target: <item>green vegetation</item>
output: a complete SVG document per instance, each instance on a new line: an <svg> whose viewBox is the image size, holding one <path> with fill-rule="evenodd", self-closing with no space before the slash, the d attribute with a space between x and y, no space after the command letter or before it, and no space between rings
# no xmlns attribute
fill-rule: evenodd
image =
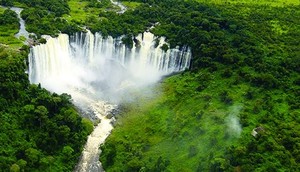
<svg viewBox="0 0 300 172"><path fill-rule="evenodd" d="M42 35L45 34L52 35L54 36L59 34L59 32L66 33L73 33L79 31L80 31L80 29L75 23L71 22L69 22L65 19L56 17L54 13L50 13L44 8L38 8L32 7L22 11L21 14L22 18L25 20L26 24L26 28L28 32L32 32L37 34L38 38Z"/></svg>
<svg viewBox="0 0 300 172"><path fill-rule="evenodd" d="M18 48L22 46L22 41L21 41L14 37L14 35L18 32L19 26L19 22L17 16L17 14L11 10L3 8L0 8L1 9L0 14L0 45L2 44L9 45L13 48Z"/></svg>
<svg viewBox="0 0 300 172"><path fill-rule="evenodd" d="M91 1L85 1L71 0L67 2L70 8L70 13L65 15L64 16L65 19L69 20L73 20L77 23L83 25L85 25L87 21L88 21L94 18L98 18L98 14L102 11L110 10L114 10L114 6L111 4L109 0L105 0L99 1L95 0Z"/></svg>
<svg viewBox="0 0 300 172"><path fill-rule="evenodd" d="M218 5L202 4L192 1L167 0L163 1L153 0L141 5L119 17L111 13L104 14L108 21L101 21L93 25L94 31L100 30L115 36L120 34L135 35L144 29L158 22L152 32L160 36L165 36L172 47L176 45L188 45L192 48L193 58L191 71L167 78L156 90L162 89L162 94L150 100L142 98L131 104L126 104L115 128L105 143L101 148L103 151L100 159L107 171L299 171L299 143L300 135L299 131L300 95L299 75L300 62L298 38L300 37L300 6L273 7L261 5L245 4ZM254 128L258 133L255 137L251 135ZM239 122L243 131L239 134Z"/></svg>
<svg viewBox="0 0 300 172"><path fill-rule="evenodd" d="M4 14L3 13L6 9L7 8L1 7L0 8L0 14Z"/></svg>
<svg viewBox="0 0 300 172"><path fill-rule="evenodd" d="M163 94L153 100L140 100L130 105L126 105L115 129L102 147L103 151L101 159L107 171L138 171L142 169L149 171L192 171L231 171L238 168L244 171L251 171L258 170L267 171L276 165L276 169L297 171L299 167L296 162L298 154L296 148L288 149L282 145L282 137L285 133L277 125L289 126L285 123L281 123L280 119L284 116L285 120L290 123L289 131L299 137L299 110L289 110L287 94L283 91L277 90L267 92L262 88L254 87L246 83L236 83L235 77L225 78L222 72L211 72L207 69L197 73L186 72L181 75L173 76L165 80L161 87ZM256 138L251 135L251 131L258 126L264 127L264 131ZM240 134L235 122L238 117L243 128ZM297 144L294 139L290 144Z"/></svg>
<svg viewBox="0 0 300 172"><path fill-rule="evenodd" d="M82 22L86 20L87 19L89 15L88 15L86 7L88 3L89 2L83 1L70 0L69 2L68 0L68 4L70 8L70 12L69 14L65 14L64 18L68 19L71 18L71 20L74 20L78 22ZM96 15L96 14L91 12L91 14L94 18Z"/></svg>
<svg viewBox="0 0 300 172"><path fill-rule="evenodd" d="M43 1L37 0L30 1L26 0L7 0L3 1L0 1L0 5L11 6L16 5L21 7L25 9L21 14L22 18L26 21L26 27L27 31L37 34L37 38L44 34L56 36L60 33L65 33L69 34L83 30L82 27L89 27L90 24L94 24L95 21L103 20L104 18L98 15L101 13L110 11L115 12L120 9L116 6L112 5L109 0L87 0L83 1L73 0L68 1L60 0ZM133 7L137 5L137 3L131 3Z"/></svg>
<svg viewBox="0 0 300 172"><path fill-rule="evenodd" d="M59 95L50 93L38 85L30 85L26 72L26 66L24 62L28 56L29 50L27 46L23 45L22 41L13 36L19 31L19 21L15 12L9 9L1 8L0 17L0 132L1 130L0 139L1 144L0 151L0 171L72 171L77 163L88 134L92 131L93 125L89 120L81 118L77 111L71 103L71 97L66 94ZM42 12L34 8L24 11L25 16L28 12ZM38 13L34 15L43 15Z"/></svg>
<svg viewBox="0 0 300 172"><path fill-rule="evenodd" d="M87 136L91 131L93 124L81 118L74 107L70 102L71 97L66 94L59 95L50 93L38 85L30 85L27 76L25 72L26 68L24 61L28 54L27 48L24 46L20 53L1 46L0 49L0 132L0 140L1 144L0 151L0 167L1 171L21 171L71 171L77 162L80 155Z"/></svg>
<svg viewBox="0 0 300 172"><path fill-rule="evenodd" d="M19 22L16 13L8 9L1 8L0 19L0 115L0 137L1 141L0 154L0 171L72 171L80 155L88 134L90 133L93 127L92 123L85 119L81 118L74 107L70 102L71 96L64 94L62 95L52 94L36 85L30 85L27 74L25 73L26 67L24 62L28 55L29 51L28 47L24 46L21 40L14 37L19 29ZM22 13L29 16L34 16L45 17L51 15L46 11L39 10L35 7L26 10ZM31 21L35 24L39 22L43 23L36 18ZM35 31L34 28L29 25L29 31ZM12 2L5 4L1 1L2 5L12 5ZM36 13L30 15L28 12ZM52 30L48 30L50 34ZM45 34L47 29L45 27Z"/></svg>
<svg viewBox="0 0 300 172"><path fill-rule="evenodd" d="M128 8L129 9L134 9L141 5L141 3L137 2L123 1L122 0L122 4Z"/></svg>
<svg viewBox="0 0 300 172"><path fill-rule="evenodd" d="M124 104L115 129L102 147L101 161L107 171L262 171L300 171L300 124L300 58L299 54L300 22L300 10L299 1L238 1L229 0L225 1L185 0L126 0L125 4L130 8L123 14L117 14L118 9L114 7L107 0L99 1L53 0L49 1L31 0L1 0L1 4L23 6L22 18L26 21L27 30L38 35L45 34L56 35L61 32L70 34L81 30L80 26L85 26L92 31L115 37L125 35L123 40L130 47L133 37L154 25L151 31L158 36L165 36L171 47L187 45L191 47L193 56L191 70L165 79L153 90L159 94L152 98L139 97L136 102ZM28 52L25 46L17 53L1 46L0 51L0 115L1 142L0 155L0 169L15 171L21 170L28 171L71 171L77 160L87 135L91 132L92 124L80 118L70 101L71 96L52 94L36 85L29 85L25 69L24 59ZM0 42L4 44L15 45L13 35L18 29L16 14L8 9L0 13ZM257 135L252 137L253 128L257 130Z"/></svg>
<svg viewBox="0 0 300 172"><path fill-rule="evenodd" d="M61 16L70 12L69 5L68 7L67 1L61 0L42 1L38 0L4 0L0 2L0 4L6 6L11 6L15 5L24 8L21 14L22 18L26 21L26 31L36 33L38 38L43 34L56 35L61 32L64 33L73 33L81 30L79 28L74 22L69 22L62 18Z"/></svg>

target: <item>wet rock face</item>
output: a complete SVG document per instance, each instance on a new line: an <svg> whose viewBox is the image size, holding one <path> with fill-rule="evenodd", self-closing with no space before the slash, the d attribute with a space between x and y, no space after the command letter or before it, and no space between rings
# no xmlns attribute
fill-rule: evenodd
<svg viewBox="0 0 300 172"><path fill-rule="evenodd" d="M111 113L107 115L106 114L106 118L110 119L114 117L115 116Z"/></svg>
<svg viewBox="0 0 300 172"><path fill-rule="evenodd" d="M118 108L112 109L111 114L115 117L120 113L120 109L117 107Z"/></svg>
<svg viewBox="0 0 300 172"><path fill-rule="evenodd" d="M83 109L78 109L79 112L82 116L83 117L90 119L92 121L94 121L98 119L94 112L93 113L92 109L88 108L89 109L81 110Z"/></svg>

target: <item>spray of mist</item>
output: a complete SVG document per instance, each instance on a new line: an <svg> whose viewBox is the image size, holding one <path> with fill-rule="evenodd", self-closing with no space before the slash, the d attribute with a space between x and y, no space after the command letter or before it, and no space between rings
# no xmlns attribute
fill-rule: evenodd
<svg viewBox="0 0 300 172"><path fill-rule="evenodd" d="M227 133L232 137L239 137L242 131L242 127L239 121L239 114L242 108L242 105L235 105L231 107L230 106L230 111L228 116L226 117L225 121L227 129Z"/></svg>
<svg viewBox="0 0 300 172"><path fill-rule="evenodd" d="M111 37L103 38L98 32L95 35L89 32L83 33L78 33L69 37L68 35L62 34L55 38L47 37L47 43L33 47L29 58L30 64L29 75L31 83L41 83L42 86L54 92L61 93L67 92L74 97L79 92L83 92L90 97L115 103L119 103L130 97L127 93L132 89L144 88L158 81L162 76L175 72L181 71L189 67L191 56L190 49L186 47L171 49L164 51L160 47L166 43L163 38L159 39L152 34L148 32L141 34L137 37L138 43L131 48L127 47L121 43L121 38L114 39Z"/></svg>
<svg viewBox="0 0 300 172"><path fill-rule="evenodd" d="M88 171L95 172L102 171L101 163L99 161L99 156L100 152L99 147L105 140L113 128L112 124L115 119L111 115L117 104L134 99L134 93L140 94L142 92L148 96L153 95L152 89L147 89L159 80L162 76L175 72L181 71L189 67L191 56L190 48L186 47L171 49L164 51L160 47L165 44L164 38L158 39L152 34L148 32L141 34L137 37L137 44L130 48L121 43L121 38L115 38L110 37L104 38L99 33L93 34L88 31L85 33L78 33L71 36L61 34L56 38L46 37L47 43L32 47L29 57L29 77L31 83L40 83L41 86L53 92L71 94L75 105L81 109L90 119L99 119L100 123L95 127L93 133L89 136L83 152L75 171Z"/></svg>

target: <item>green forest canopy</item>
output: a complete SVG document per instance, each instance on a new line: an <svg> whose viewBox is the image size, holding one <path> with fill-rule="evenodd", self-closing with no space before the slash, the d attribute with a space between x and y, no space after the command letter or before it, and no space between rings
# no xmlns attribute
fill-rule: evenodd
<svg viewBox="0 0 300 172"><path fill-rule="evenodd" d="M183 171L300 171L299 137L300 77L299 78L300 58L299 55L300 9L299 4L290 6L291 3L279 3L271 7L263 4L257 5L256 1L247 1L253 3L200 3L192 0L137 0L131 2L139 2L121 16L116 14L117 8L112 6L107 1L96 2L94 0L81 2L80 12L87 13L77 16L74 8L78 8L78 1L34 1L19 0L19 1L1 0L2 5L18 5L26 9L22 12L22 18L25 19L28 31L37 33L38 38L42 34L58 35L61 32L71 34L82 29L79 26L87 26L91 31L114 36L126 35L123 40L129 47L133 37L142 32L154 24L160 23L151 31L158 36L165 36L170 44L170 47L187 45L192 48L193 60L191 70L167 79L156 89L162 89L163 94L156 99L141 101L145 103L137 107L126 104L117 126L102 148L103 152L101 160L107 171L162 171L162 170L176 171L178 169ZM91 124L77 116L79 115L70 103L70 96L52 94L36 85L29 85L27 75L24 72L26 68L23 62L28 52L24 46L23 50L16 52L1 46L1 141L6 145L0 150L1 169L23 169L32 171L49 168L60 171L71 171L73 169L87 135L91 131ZM13 34L7 34L7 29L16 32L18 25L15 14L8 10L0 15L2 38L0 39L2 43L12 45L6 40L3 43L1 39ZM236 114L243 129L239 137L232 137L226 129L228 128L226 120L230 114ZM256 127L262 128L256 138L249 133ZM3 19L9 17L10 20L1 20L1 16ZM180 146L180 151L175 148Z"/></svg>
<svg viewBox="0 0 300 172"><path fill-rule="evenodd" d="M26 67L23 60L27 57L28 51L22 50L20 53L0 46L0 90L0 128L1 132L0 137L2 145L0 149L0 168L5 171L17 168L27 171L37 171L51 169L57 171L71 171L77 162L88 134L92 131L93 125L87 120L80 117L76 109L71 103L71 97L66 94L58 95L54 93L50 93L46 90L37 85L30 85L27 74L25 73Z"/></svg>
<svg viewBox="0 0 300 172"><path fill-rule="evenodd" d="M163 94L154 100L143 102L140 106L128 105L118 124L102 148L101 161L107 171L169 171L277 171L299 171L299 122L299 76L300 62L298 38L300 37L300 13L299 6L272 7L268 6L251 4L222 5L201 4L194 1L158 1L152 0L137 7L132 11L128 11L121 18L110 13L99 14L111 20L101 22L89 26L94 31L101 30L113 35L123 34L134 35L155 23L160 22L152 32L160 36L165 36L172 47L176 45L189 45L192 49L193 57L191 71L166 79L162 85ZM240 137L232 138L227 129L227 120L233 112L238 117L243 130ZM252 130L257 127L261 129L257 138L251 135Z"/></svg>

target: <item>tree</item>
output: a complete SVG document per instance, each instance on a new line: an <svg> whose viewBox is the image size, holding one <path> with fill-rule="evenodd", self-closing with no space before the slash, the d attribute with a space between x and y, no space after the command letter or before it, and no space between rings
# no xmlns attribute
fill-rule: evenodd
<svg viewBox="0 0 300 172"><path fill-rule="evenodd" d="M1 5L6 6L13 6L13 1L11 0L1 0L0 3Z"/></svg>
<svg viewBox="0 0 300 172"><path fill-rule="evenodd" d="M10 167L10 171L13 172L20 172L20 168L18 164L14 164Z"/></svg>
<svg viewBox="0 0 300 172"><path fill-rule="evenodd" d="M48 119L48 111L46 107L44 106L39 106L35 109L34 114L35 112L35 117L39 122L39 127L41 128L44 122L45 123Z"/></svg>
<svg viewBox="0 0 300 172"><path fill-rule="evenodd" d="M25 150L25 153L26 159L28 163L31 167L38 168L38 164L41 156L42 154L39 150L32 148L27 148L29 149Z"/></svg>

